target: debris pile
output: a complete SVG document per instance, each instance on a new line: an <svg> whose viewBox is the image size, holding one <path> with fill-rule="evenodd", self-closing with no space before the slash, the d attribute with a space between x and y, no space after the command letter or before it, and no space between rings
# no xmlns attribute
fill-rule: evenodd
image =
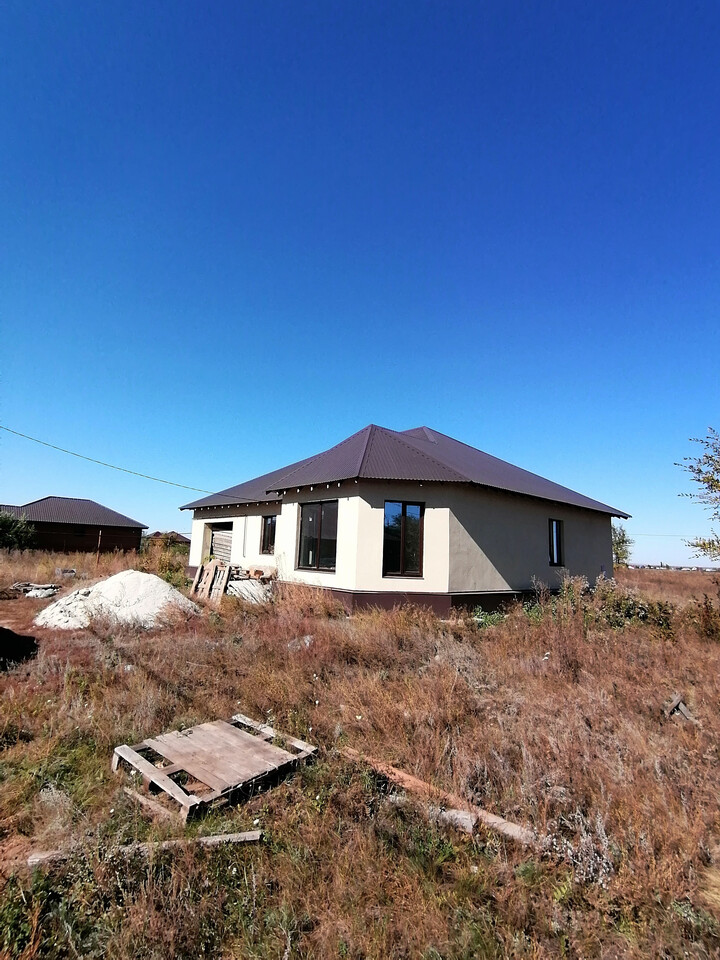
<svg viewBox="0 0 720 960"><path fill-rule="evenodd" d="M182 594L165 581L154 575L128 569L90 587L81 589L59 599L44 609L35 619L35 625L55 629L86 629L93 618L103 618L122 624L130 624L150 629L162 620L163 615L173 610L189 614L197 612L197 607Z"/></svg>
<svg viewBox="0 0 720 960"><path fill-rule="evenodd" d="M272 582L275 575L261 568L250 571L236 565L232 565L222 560L213 559L202 564L198 567L191 591L191 595L210 601L219 601L225 593L238 597L250 603L269 603L272 598Z"/></svg>
<svg viewBox="0 0 720 960"><path fill-rule="evenodd" d="M30 598L48 598L53 596L59 591L60 587L55 583L38 584L30 582L18 582L13 584L12 590L17 593L21 593Z"/></svg>

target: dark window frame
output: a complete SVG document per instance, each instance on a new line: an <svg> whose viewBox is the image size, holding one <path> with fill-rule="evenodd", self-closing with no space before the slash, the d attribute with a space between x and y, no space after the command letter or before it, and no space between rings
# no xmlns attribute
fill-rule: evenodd
<svg viewBox="0 0 720 960"><path fill-rule="evenodd" d="M382 574L383 578L413 578L418 579L423 577L424 557L424 527L425 503L417 501L386 500L384 504L383 517L383 541ZM400 572L386 572L385 512L388 503L401 504L400 555ZM406 571L405 566L405 524L407 513L407 507L419 507L420 511L418 535L419 539L418 552L419 556L418 565L418 571Z"/></svg>
<svg viewBox="0 0 720 960"><path fill-rule="evenodd" d="M270 555L274 554L277 515L263 515L261 518L261 538L260 553L264 555Z"/></svg>
<svg viewBox="0 0 720 960"><path fill-rule="evenodd" d="M564 524L563 520L553 518L549 518L548 526L549 544L549 564L553 567L560 567L564 566Z"/></svg>
<svg viewBox="0 0 720 960"><path fill-rule="evenodd" d="M337 564L337 529L339 513L339 500L335 498L330 500L310 501L300 504L300 509L298 533L298 540L296 569L332 573L336 572ZM336 529L335 544L335 558L332 566L320 566L320 561L322 537L322 508L328 504L335 504L336 511L335 520ZM314 552L316 560L312 565L301 564L302 542L303 510L310 507L320 507L319 514L318 530L316 535Z"/></svg>

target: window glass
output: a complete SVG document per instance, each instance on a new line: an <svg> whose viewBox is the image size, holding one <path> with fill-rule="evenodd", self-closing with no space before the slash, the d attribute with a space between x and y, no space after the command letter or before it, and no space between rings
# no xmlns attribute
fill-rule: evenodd
<svg viewBox="0 0 720 960"><path fill-rule="evenodd" d="M383 576L422 576L422 549L424 504L386 501L384 515L383 572Z"/></svg>
<svg viewBox="0 0 720 960"><path fill-rule="evenodd" d="M264 516L262 519L261 553L266 554L272 554L274 551L276 523L276 515Z"/></svg>
<svg viewBox="0 0 720 960"><path fill-rule="evenodd" d="M338 500L319 503L301 505L300 540L298 558L298 567L303 568L334 570L336 563Z"/></svg>
<svg viewBox="0 0 720 960"><path fill-rule="evenodd" d="M549 561L551 566L563 566L562 534L562 520L549 519Z"/></svg>
<svg viewBox="0 0 720 960"><path fill-rule="evenodd" d="M421 508L419 504L410 504L406 505L404 540L404 573L420 574L421 548L420 532L421 520Z"/></svg>
<svg viewBox="0 0 720 960"><path fill-rule="evenodd" d="M319 504L304 504L301 509L299 567L315 567L317 563L320 517L321 513Z"/></svg>
<svg viewBox="0 0 720 960"><path fill-rule="evenodd" d="M387 501L385 505L384 530L383 575L401 574L401 544L402 522L402 503Z"/></svg>
<svg viewBox="0 0 720 960"><path fill-rule="evenodd" d="M337 527L338 504L336 500L321 504L321 535L319 547L319 557L318 566L323 569L335 569L336 561Z"/></svg>

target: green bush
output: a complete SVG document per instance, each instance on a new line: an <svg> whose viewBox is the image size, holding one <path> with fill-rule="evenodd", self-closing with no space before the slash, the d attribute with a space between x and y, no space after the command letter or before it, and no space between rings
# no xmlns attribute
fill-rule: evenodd
<svg viewBox="0 0 720 960"><path fill-rule="evenodd" d="M671 631L674 607L670 602L654 601L634 594L620 587L614 579L607 579L600 577L596 583L593 595L592 611L596 622L603 622L611 627L619 629L632 622L640 622L667 632Z"/></svg>
<svg viewBox="0 0 720 960"><path fill-rule="evenodd" d="M4 511L0 511L0 548L24 550L31 547L35 539L35 529L27 520L25 516L18 517Z"/></svg>

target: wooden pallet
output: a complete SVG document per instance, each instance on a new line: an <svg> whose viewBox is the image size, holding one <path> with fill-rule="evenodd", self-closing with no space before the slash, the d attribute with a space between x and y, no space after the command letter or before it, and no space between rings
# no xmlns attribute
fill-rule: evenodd
<svg viewBox="0 0 720 960"><path fill-rule="evenodd" d="M278 733L271 727L238 713L229 722L221 720L201 724L183 731L173 731L132 746L122 745L115 748L112 760L112 771L117 772L123 765L141 777L144 789L150 793L163 794L177 805L177 810L182 820L200 813L209 807L229 802L252 793L275 778L280 778L313 755L317 748L301 740Z"/></svg>
<svg viewBox="0 0 720 960"><path fill-rule="evenodd" d="M193 583L191 594L203 599L214 600L221 599L226 590L231 568L225 561L213 559L199 566Z"/></svg>

